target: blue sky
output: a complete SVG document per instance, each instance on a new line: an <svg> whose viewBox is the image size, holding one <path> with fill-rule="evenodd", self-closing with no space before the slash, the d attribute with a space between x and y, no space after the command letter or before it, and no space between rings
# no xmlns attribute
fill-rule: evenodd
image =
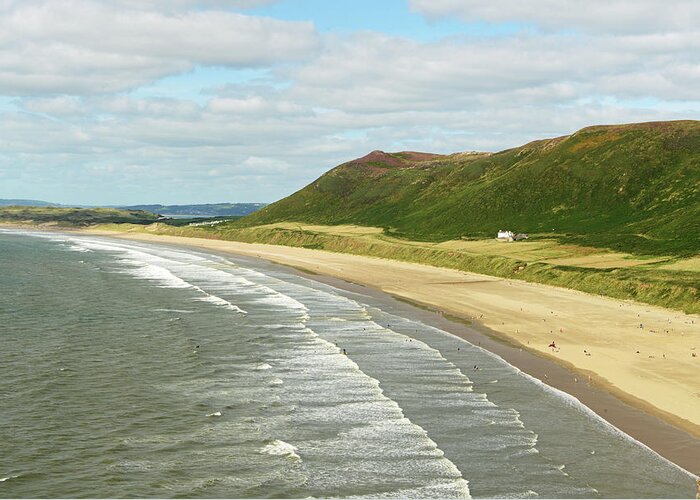
<svg viewBox="0 0 700 500"><path fill-rule="evenodd" d="M468 22L455 18L443 18L432 20L409 8L405 0L359 0L351 2L320 0L295 0L277 2L248 11L249 14L271 17L293 21L312 20L320 33L349 34L360 30L374 31L424 41L433 41L452 36L496 36L510 34L528 27L526 23L503 22L505 23Z"/></svg>
<svg viewBox="0 0 700 500"><path fill-rule="evenodd" d="M476 150L497 151L536 139L570 133L586 125L676 119L697 119L700 108L700 2L678 0L670 10L661 0L591 0L582 11L574 0L560 0L555 10L549 0L518 1L444 0L283 0L15 0L0 3L0 198L28 198L78 204L270 202L294 192L335 165L374 150L418 150L445 153Z"/></svg>

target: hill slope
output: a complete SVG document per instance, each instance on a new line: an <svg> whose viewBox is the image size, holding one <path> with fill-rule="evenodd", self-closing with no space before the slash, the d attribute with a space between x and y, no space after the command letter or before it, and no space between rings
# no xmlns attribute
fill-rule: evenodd
<svg viewBox="0 0 700 500"><path fill-rule="evenodd" d="M239 227L286 221L326 224L353 224L382 227L395 234L417 239L437 241L465 237L492 237L500 229L554 236L563 241L618 249L630 252L685 255L697 254L700 246L700 121L674 121L612 126L587 127L569 136L537 141L494 154L460 153L446 156L408 152L391 154L378 151L336 167L296 193L236 222Z"/></svg>
<svg viewBox="0 0 700 500"><path fill-rule="evenodd" d="M38 207L53 206L61 206L58 204L39 200L17 199L0 199L0 206L34 206Z"/></svg>
<svg viewBox="0 0 700 500"><path fill-rule="evenodd" d="M158 215L139 210L122 210L111 208L86 208L19 206L5 206L0 208L0 222L42 224L53 224L70 227L79 226L85 226L102 223L117 223L150 224L160 219Z"/></svg>

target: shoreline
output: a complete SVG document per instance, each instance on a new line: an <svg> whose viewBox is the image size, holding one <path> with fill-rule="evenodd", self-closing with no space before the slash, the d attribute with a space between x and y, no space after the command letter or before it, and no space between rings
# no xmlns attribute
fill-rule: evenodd
<svg viewBox="0 0 700 500"><path fill-rule="evenodd" d="M431 324L490 351L527 374L554 388L573 396L599 416L620 430L691 473L700 475L700 426L659 408L618 388L595 372L590 372L570 362L550 356L546 351L530 349L521 342L460 311L421 301L402 292L400 287L394 290L370 283L377 275L364 275L348 263L374 264L373 268L394 265L401 270L424 266L380 259L290 247L138 233L117 233L106 231L88 231L84 233L130 240L159 243L255 258L293 269L305 277L347 290L371 295L376 301L383 295L390 298L394 308L401 300L407 308L411 308ZM506 281L484 276L437 268L430 268L445 273L477 277L477 283ZM523 284L529 288L559 291L565 290L544 285ZM574 296L588 298L583 292L570 291ZM462 320L455 323L449 316ZM591 373L590 385L585 379ZM652 308L643 303L639 308ZM613 302L612 298L599 300Z"/></svg>
<svg viewBox="0 0 700 500"><path fill-rule="evenodd" d="M486 327L423 304L413 302L373 288L324 275L307 273L302 270L291 268L300 276L347 291L370 296L375 302L385 306L390 305L394 314L403 313L428 325L435 327L481 348L499 357L525 374L554 389L574 398L604 421L669 461L700 477L700 465L696 462L700 453L700 439L675 426L655 415L652 408L644 410L599 383L573 382L579 374L576 370L505 341ZM288 266L276 264L288 270Z"/></svg>
<svg viewBox="0 0 700 500"><path fill-rule="evenodd" d="M402 312L478 346L500 357L526 374L555 389L574 397L594 413L616 428L692 474L700 475L700 432L691 432L698 426L618 388L594 372L589 372L569 361L552 357L545 352L530 348L518 339L499 331L463 312L420 300L398 290L393 291L367 282L372 280L350 270L339 268L337 260L370 260L383 264L394 262L376 258L330 254L336 258L324 263L321 255L330 253L305 249L194 238L107 231L75 231L82 234L156 243L212 252L221 255L236 255L263 261L293 271L301 276L354 293L371 296L373 300L401 314ZM287 250L291 253L315 258L307 261L284 254ZM49 228L24 228L10 226L14 229L45 230ZM489 276L473 275L477 277L497 281ZM402 267L421 265L397 263Z"/></svg>

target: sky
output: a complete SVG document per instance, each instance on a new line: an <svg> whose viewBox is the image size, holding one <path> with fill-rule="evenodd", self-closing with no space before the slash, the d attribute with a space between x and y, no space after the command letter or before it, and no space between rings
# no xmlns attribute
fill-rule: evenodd
<svg viewBox="0 0 700 500"><path fill-rule="evenodd" d="M588 125L700 118L700 0L681 0L315 0L0 0L0 198L39 199L58 203L105 205L160 203L271 202L291 194L336 165L378 149L390 152L407 150L446 153L466 151L498 151L537 139L568 134Z"/></svg>

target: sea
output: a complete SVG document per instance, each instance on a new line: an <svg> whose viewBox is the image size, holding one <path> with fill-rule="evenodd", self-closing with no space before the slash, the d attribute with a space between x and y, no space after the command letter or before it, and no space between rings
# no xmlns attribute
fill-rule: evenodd
<svg viewBox="0 0 700 500"><path fill-rule="evenodd" d="M407 315L397 315L367 294L336 288L263 261L166 246L81 235L2 230L0 240L0 498L52 497L263 498L650 498L692 498L695 494L695 477L603 421L575 399L519 371L494 354Z"/></svg>

